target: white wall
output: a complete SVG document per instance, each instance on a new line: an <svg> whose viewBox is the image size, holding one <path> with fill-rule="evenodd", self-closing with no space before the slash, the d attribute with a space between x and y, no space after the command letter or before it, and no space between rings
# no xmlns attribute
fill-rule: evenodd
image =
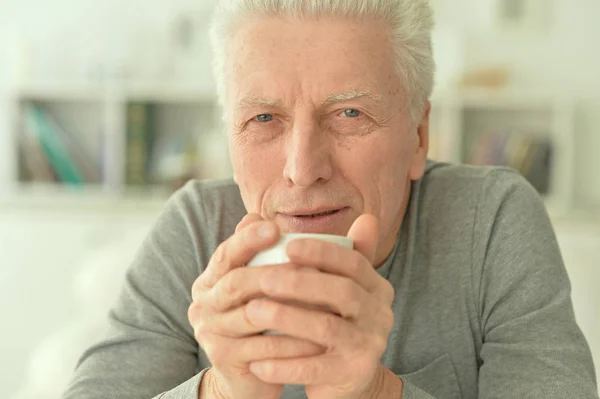
<svg viewBox="0 0 600 399"><path fill-rule="evenodd" d="M64 80L90 75L90 62L95 60L106 65L132 60L144 67L149 78L160 75L160 61L174 59L166 49L171 17L183 7L210 8L212 1L179 0L175 1L73 0L2 0L0 4L0 131L4 131L7 115L2 106L10 76L15 76L11 56L17 52L17 38L28 39L37 52L35 59L42 69L31 67L31 77L46 80ZM511 37L495 34L491 25L494 0L456 0L452 2L433 0L437 10L439 23L454 29L461 35L465 65L480 65L496 61L511 64L518 72L516 79L519 86L553 88L582 98L578 127L575 198L579 204L600 203L600 157L595 156L600 148L600 53L596 51L600 30L600 25L596 23L596 16L600 14L600 0L547 0L548 6L554 7L553 27L549 34L533 40ZM210 76L207 59L197 76L202 79ZM0 138L0 155L4 155L6 147ZM4 170L0 175L0 182L5 181L8 171Z"/></svg>
<svg viewBox="0 0 600 399"><path fill-rule="evenodd" d="M476 66L498 63L509 66L515 71L514 82L518 87L554 90L580 99L577 127L576 147L577 155L576 165L575 200L581 205L600 205L600 159L597 155L600 150L600 54L598 41L600 37L600 24L596 21L600 11L600 0L544 0L541 4L551 9L552 16L547 33L520 36L501 33L494 27L493 10L497 0L455 0L451 2L439 0L434 0L441 23L459 29L464 40L462 47L465 65Z"/></svg>
<svg viewBox="0 0 600 399"><path fill-rule="evenodd" d="M210 9L212 0L197 1L187 0L163 1L81 0L5 0L0 5L0 41L3 45L0 54L0 74L5 80L14 72L12 56L24 50L16 45L28 40L32 51L30 78L48 80L71 80L80 76L87 63L93 60L106 65L122 62L136 63L147 68L164 60L167 42L172 39L170 23L181 9L193 9L197 11L201 19L210 15L201 11Z"/></svg>
<svg viewBox="0 0 600 399"><path fill-rule="evenodd" d="M597 18L600 13L600 0L547 0L547 7L554 7L552 26L548 34L528 39L488 34L479 29L478 34L470 36L468 44L467 62L473 64L484 64L495 61L508 63L518 72L517 81L523 85L559 90L567 95L573 95L582 99L576 143L576 149L579 156L576 163L577 182L575 196L582 201L600 203L600 159L597 155L600 150L600 53L599 49L600 25ZM489 3L494 0L482 0L478 3Z"/></svg>
<svg viewBox="0 0 600 399"><path fill-rule="evenodd" d="M53 209L47 205L39 209L19 207L15 209L1 205L0 210L0 258L2 262L0 269L0 312L2 319L0 334L0 398L11 398L24 383L26 375L32 368L32 358L41 345L52 337L82 321L91 321L103 319L105 314L88 314L109 308L101 301L112 303L121 284L113 276L120 276L127 267L160 208L153 211L143 211L132 207L128 210L114 211L114 207L107 212L60 207ZM43 365L45 369L36 375L36 381L29 380L28 384L38 383L48 377L57 376L55 384L64 383L63 376L70 373L82 350L81 345L82 338L75 336L73 341L64 345L61 357ZM99 265L105 273L87 269L96 261L101 263L103 258L105 264ZM83 275L89 271L95 274L90 279ZM89 291L90 297L82 295L82 290ZM104 293L105 297L99 296L97 292ZM76 356L72 349L80 351ZM87 332L93 336L97 332ZM46 399L38 394L37 398Z"/></svg>

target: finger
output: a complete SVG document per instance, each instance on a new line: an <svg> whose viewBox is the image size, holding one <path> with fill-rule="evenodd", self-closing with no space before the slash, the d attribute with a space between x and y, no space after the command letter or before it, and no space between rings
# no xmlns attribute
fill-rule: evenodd
<svg viewBox="0 0 600 399"><path fill-rule="evenodd" d="M393 326L394 316L391 306L393 299L393 288L390 288L391 294L389 301L383 301L380 295L370 294L354 281L348 278L320 272L316 272L312 269L300 269L279 267L271 270L263 277L260 283L264 294L271 299L301 307L311 306L322 311L333 313L352 322L364 331L373 331L387 336ZM390 284L384 279L383 287Z"/></svg>
<svg viewBox="0 0 600 399"><path fill-rule="evenodd" d="M305 385L308 391L314 386L321 386L326 385L333 388L327 398L348 397L344 391L356 393L365 390L376 377L379 370L383 367L377 358L363 356L357 359L354 355L348 359L332 353L297 359L274 359L251 362L248 369L259 379L266 383L275 384ZM348 367L352 367L349 373L341 370ZM333 396L334 392L339 395ZM334 388L339 386L339 390Z"/></svg>
<svg viewBox="0 0 600 399"><path fill-rule="evenodd" d="M288 336L278 335L259 335L243 339L234 339L214 336L202 347L212 364L231 364L233 363L249 365L251 362L264 360L283 359L296 359L304 357L308 357L317 356L324 353L324 348L314 343Z"/></svg>
<svg viewBox="0 0 600 399"><path fill-rule="evenodd" d="M272 384L282 384L303 385L307 386L316 385L326 385L330 386L343 385L347 385L347 381L341 380L347 375L340 373L340 365L347 365L348 361L340 360L339 356L331 354L324 354L318 356L306 357L299 359L271 359L252 362L248 365L250 370L256 377L264 382ZM353 363L352 367L360 367ZM367 373L366 369L360 371Z"/></svg>
<svg viewBox="0 0 600 399"><path fill-rule="evenodd" d="M322 346L309 341L296 338L291 336L281 335L258 335L244 340L240 348L241 355L245 362L249 362L266 359L272 359L297 358L320 355L325 352L325 348Z"/></svg>
<svg viewBox="0 0 600 399"><path fill-rule="evenodd" d="M221 243L213 255L206 269L192 287L192 292L201 291L214 286L216 282L233 269L244 266L249 261L259 252L273 245L278 241L280 234L278 226L273 221L259 221L251 224L237 233L233 235L227 240Z"/></svg>
<svg viewBox="0 0 600 399"><path fill-rule="evenodd" d="M372 265L362 254L357 251L328 242L320 240L310 239L297 239L290 242L286 248L286 252L289 258L292 263L315 268L327 273L348 277L357 283L369 292L377 292L379 287L382 283L382 278L377 272Z"/></svg>
<svg viewBox="0 0 600 399"><path fill-rule="evenodd" d="M216 283L214 287L207 292L202 301L204 305L212 309L217 312L224 312L240 306L248 302L253 299L266 296L260 283L264 277L279 270L296 269L293 265L286 264L284 265L270 265L262 267L241 267L233 270L224 276Z"/></svg>
<svg viewBox="0 0 600 399"><path fill-rule="evenodd" d="M371 300L366 290L350 278L326 273L315 273L313 269L307 269L278 268L270 270L262 276L259 285L263 293L272 298L290 300L325 308L345 318L355 320L363 313L363 309L372 307Z"/></svg>
<svg viewBox="0 0 600 399"><path fill-rule="evenodd" d="M359 340L358 328L348 321L331 313L310 309L289 304L285 304L269 299L258 299L250 302L246 306L246 313L250 323L264 330L274 330L298 338L308 340L328 348L350 345L364 345Z"/></svg>
<svg viewBox="0 0 600 399"><path fill-rule="evenodd" d="M348 237L352 239L354 243L354 248L359 252L372 264L375 260L378 242L378 223L375 216L368 214L363 214L357 218L349 230Z"/></svg>
<svg viewBox="0 0 600 399"><path fill-rule="evenodd" d="M263 332L265 329L252 323L247 317L245 307L240 307L227 312L219 313L208 311L200 306L192 306L189 310L189 319L194 331L194 336L198 342L203 342L206 337L214 335L230 338L242 338L252 336Z"/></svg>
<svg viewBox="0 0 600 399"><path fill-rule="evenodd" d="M243 218L238 224L235 230L236 234L238 232L249 225L256 222L264 220L260 215L256 214L248 214L243 217Z"/></svg>

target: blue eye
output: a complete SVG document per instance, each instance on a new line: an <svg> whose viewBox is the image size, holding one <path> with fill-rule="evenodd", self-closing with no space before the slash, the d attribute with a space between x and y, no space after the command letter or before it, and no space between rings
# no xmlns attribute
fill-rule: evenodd
<svg viewBox="0 0 600 399"><path fill-rule="evenodd" d="M255 117L255 119L259 122L260 122L264 123L272 121L274 118L272 114L262 114Z"/></svg>
<svg viewBox="0 0 600 399"><path fill-rule="evenodd" d="M344 116L351 118L355 118L361 115L360 111L353 109L348 109L343 112Z"/></svg>

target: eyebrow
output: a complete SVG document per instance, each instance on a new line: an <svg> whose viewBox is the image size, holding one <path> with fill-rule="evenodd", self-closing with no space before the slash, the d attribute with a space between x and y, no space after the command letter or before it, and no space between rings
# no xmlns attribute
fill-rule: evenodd
<svg viewBox="0 0 600 399"><path fill-rule="evenodd" d="M360 98L366 97L373 101L378 103L382 101L381 96L374 95L371 91L367 90L352 90L342 93L334 94L327 97L325 101L326 106L327 105L342 102L354 100Z"/></svg>
<svg viewBox="0 0 600 399"><path fill-rule="evenodd" d="M368 90L351 90L349 91L328 96L324 102L325 105L329 105L337 103L344 102L366 97L375 102L380 103L382 100L381 96L376 95ZM237 104L239 108L267 107L274 108L280 108L284 106L281 101L264 98L254 97L246 97Z"/></svg>
<svg viewBox="0 0 600 399"><path fill-rule="evenodd" d="M246 97L239 102L238 105L241 108L265 107L277 108L282 106L281 101L262 98L254 97Z"/></svg>

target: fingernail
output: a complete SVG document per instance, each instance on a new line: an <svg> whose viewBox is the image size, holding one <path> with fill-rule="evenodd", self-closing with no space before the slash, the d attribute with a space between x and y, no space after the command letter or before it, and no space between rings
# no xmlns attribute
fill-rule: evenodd
<svg viewBox="0 0 600 399"><path fill-rule="evenodd" d="M246 313L249 319L253 322L259 322L264 319L264 301L260 300L254 300L249 302L246 307Z"/></svg>
<svg viewBox="0 0 600 399"><path fill-rule="evenodd" d="M258 235L262 238L268 238L275 234L275 227L270 223L265 223L259 228Z"/></svg>
<svg viewBox="0 0 600 399"><path fill-rule="evenodd" d="M250 371L255 374L258 373L260 373L262 371L262 367L260 363L255 362L251 362L249 366Z"/></svg>

